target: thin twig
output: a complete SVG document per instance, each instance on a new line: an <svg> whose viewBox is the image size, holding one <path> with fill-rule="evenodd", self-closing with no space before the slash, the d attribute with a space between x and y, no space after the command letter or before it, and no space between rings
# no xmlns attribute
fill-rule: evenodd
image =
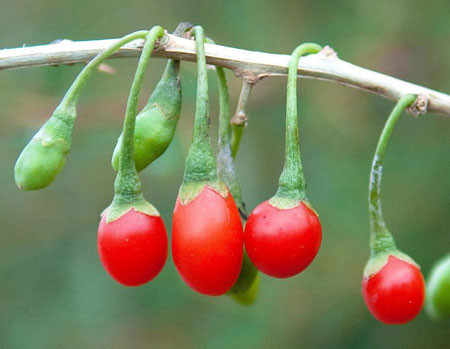
<svg viewBox="0 0 450 349"><path fill-rule="evenodd" d="M412 112L416 114L428 111L450 117L450 95L436 91L386 75L357 66L337 58L333 50L327 47L321 53L304 57L299 61L299 76L331 81L344 85L374 93L396 101L402 96L408 93L420 94L424 102L421 108L413 107ZM118 39L106 39L108 40L78 41L63 40L58 43L46 45L0 50L0 70L24 67L67 64L87 62L102 50ZM211 44L205 44L205 50L207 63L224 67L232 70L237 74L255 82L263 77L272 76L286 75L290 55L264 53ZM194 44L192 40L180 38L170 34L166 34L157 47L154 57L172 58L188 61L195 61L196 57ZM137 40L123 47L114 57L130 57L139 55L143 44L142 40Z"/></svg>
<svg viewBox="0 0 450 349"><path fill-rule="evenodd" d="M243 77L241 91L234 116L232 117L230 121L232 128L232 132L231 149L233 158L236 156L237 152L243 132L248 120L248 115L246 111L247 102L252 88L255 83L254 81L250 81Z"/></svg>

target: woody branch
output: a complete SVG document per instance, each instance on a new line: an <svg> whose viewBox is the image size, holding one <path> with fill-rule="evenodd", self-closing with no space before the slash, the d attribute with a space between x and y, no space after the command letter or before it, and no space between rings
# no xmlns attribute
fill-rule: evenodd
<svg viewBox="0 0 450 349"><path fill-rule="evenodd" d="M446 116L450 116L450 95L408 82L349 63L339 58L331 48L325 47L320 53L301 58L299 63L298 72L301 77L330 81L376 94L396 101L407 93L411 93L420 95L419 101L409 110L413 114L419 114L429 112ZM46 45L6 49L0 50L0 70L38 66L58 65L80 63L85 63L118 39L107 39L103 40L79 41L64 40ZM247 50L213 44L205 44L206 63L231 69L236 75L254 83L265 77L287 75L289 59L289 55L267 53ZM194 41L166 33L163 39L159 40L153 55L162 58L172 58L187 61L196 61L195 45ZM143 40L135 40L122 48L110 58L139 56L143 46Z"/></svg>

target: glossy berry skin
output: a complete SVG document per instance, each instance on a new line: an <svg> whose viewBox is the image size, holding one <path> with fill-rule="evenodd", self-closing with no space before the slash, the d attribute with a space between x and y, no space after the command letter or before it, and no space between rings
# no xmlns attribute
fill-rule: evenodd
<svg viewBox="0 0 450 349"><path fill-rule="evenodd" d="M425 298L425 284L423 276L418 267L391 255L389 256L387 264L382 267L377 273L369 277L363 277L362 292L367 306L369 310L376 319L386 324L404 324L414 319L419 313L423 306Z"/></svg>
<svg viewBox="0 0 450 349"><path fill-rule="evenodd" d="M291 209L280 209L272 206L267 200L255 208L249 217L244 232L244 239L246 251L255 267L265 274L279 278L291 277L301 272L308 267L318 253L321 244L322 236L321 226L316 213L303 203Z"/></svg>
<svg viewBox="0 0 450 349"><path fill-rule="evenodd" d="M119 218L109 223L106 222L106 214L103 215L98 230L98 250L101 261L107 272L118 282L126 286L138 286L147 283L157 276L164 266L168 253L168 242L167 233L163 221L160 216L151 216L132 209Z"/></svg>
<svg viewBox="0 0 450 349"><path fill-rule="evenodd" d="M238 210L232 197L229 192L226 199L209 187L205 187L197 197L184 206L178 197L173 216L172 239L172 254L175 265L185 283L199 293L214 296L224 295L231 288L238 278L241 267L243 255L243 230Z"/></svg>

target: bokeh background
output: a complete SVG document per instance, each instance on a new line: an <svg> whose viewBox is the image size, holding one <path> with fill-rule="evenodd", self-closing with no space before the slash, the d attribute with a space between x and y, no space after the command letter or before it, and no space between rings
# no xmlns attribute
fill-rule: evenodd
<svg viewBox="0 0 450 349"><path fill-rule="evenodd" d="M262 276L260 293L253 307L241 307L228 297L213 298L196 294L181 281L170 257L162 273L152 282L140 288L125 288L112 281L102 268L97 255L96 235L100 212L112 201L114 173L110 166L110 157L120 129L136 59L109 60L116 71L115 75L95 74L80 99L72 151L64 169L50 188L36 192L22 192L14 185L13 166L22 148L50 114L82 66L45 67L0 71L0 348L301 348L449 348L450 323L433 324L422 312L414 322L404 326L384 326L371 317L360 294L361 273L368 257L368 218L366 201L369 169L377 138L394 102L367 93L325 82L302 79L300 86L301 147L310 200L321 215L324 238L318 257L302 275L284 281ZM181 20L204 25L207 34L223 45L287 54L300 42L313 41L334 47L342 59L445 92L450 92L450 1L399 0L395 1L226 1L171 1L55 0L23 1L0 0L0 48L44 44L62 38L77 40L111 38L159 24L172 31ZM413 256L427 276L434 261L450 251L450 143L450 119L431 114L416 119L404 115L394 133L386 161L383 188L383 202L386 219L401 249ZM248 107L250 120L236 161L245 200L250 209L274 194L283 162L285 95L285 78L269 78L255 85ZM182 64L183 108L176 137L166 154L141 174L145 196L158 207L170 231L171 215L182 176L184 159L191 135L195 92L195 64ZM151 63L140 102L144 103L164 67L164 61L156 59ZM215 77L211 75L212 130L216 132L217 98ZM240 80L228 72L233 111L240 89Z"/></svg>

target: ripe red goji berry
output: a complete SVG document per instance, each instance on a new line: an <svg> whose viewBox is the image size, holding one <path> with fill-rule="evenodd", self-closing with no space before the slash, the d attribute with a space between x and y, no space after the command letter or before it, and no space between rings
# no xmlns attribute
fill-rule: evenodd
<svg viewBox="0 0 450 349"><path fill-rule="evenodd" d="M234 201L226 185L218 178L216 168L216 160L211 147L209 133L209 107L207 75L204 48L204 33L202 27L196 26L193 30L196 40L198 74L196 104L193 139L186 160L185 172L173 216L172 239L172 254L175 265L185 283L199 293L216 296L224 294L229 291L239 276L243 255L243 232L238 210Z"/></svg>
<svg viewBox="0 0 450 349"><path fill-rule="evenodd" d="M302 44L293 51L289 66L287 90L286 121L286 138L285 165L279 180L279 187L275 196L256 207L250 215L245 227L244 238L246 250L253 264L262 272L273 277L284 278L293 276L301 272L310 264L317 254L321 243L322 235L321 226L317 214L312 208L307 199L305 189L305 181L302 169L298 136L297 98L296 92L298 61L301 56L307 53L317 53L322 48L315 44Z"/></svg>
<svg viewBox="0 0 450 349"><path fill-rule="evenodd" d="M106 220L106 215L103 215L98 230L98 252L103 265L110 275L118 282L127 286L138 286L152 280L162 269L168 256L168 242L167 233L162 218L158 215L149 215L132 209L108 224Z"/></svg>
<svg viewBox="0 0 450 349"><path fill-rule="evenodd" d="M398 258L394 255L390 255L387 262L379 271L372 275L363 278L362 287L364 299L369 310L376 319L387 324L402 324L410 321L415 318L422 308L425 300L425 285L423 277L417 265Z"/></svg>

